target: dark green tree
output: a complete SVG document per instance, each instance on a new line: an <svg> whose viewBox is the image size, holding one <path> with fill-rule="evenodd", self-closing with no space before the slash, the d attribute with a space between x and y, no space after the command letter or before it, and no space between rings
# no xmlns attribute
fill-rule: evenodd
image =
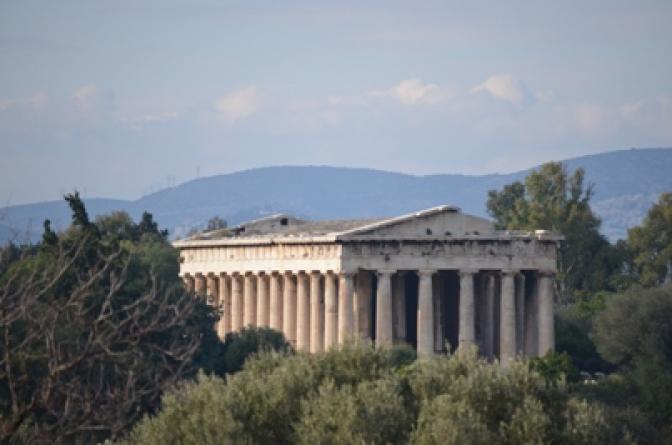
<svg viewBox="0 0 672 445"><path fill-rule="evenodd" d="M148 216L142 219L146 224L135 224L126 213L115 213L92 222L80 197L77 193L65 196L73 214L73 225L58 235L45 223L44 242L36 247L20 248L18 256L10 250L0 272L0 441L7 443L93 443L122 434L145 413L156 409L163 391L182 379L194 375L198 367L213 362L207 355L218 354L220 345L213 327L218 315L201 300L185 292L178 276L178 254Z"/></svg>
<svg viewBox="0 0 672 445"><path fill-rule="evenodd" d="M627 244L632 256L632 271L638 282L645 286L653 286L672 282L672 193L663 193L656 204L651 208L641 226L630 229L628 235Z"/></svg>
<svg viewBox="0 0 672 445"><path fill-rule="evenodd" d="M633 288L608 300L604 311L599 313L596 320L594 338L599 352L605 359L618 366L625 375L633 381L640 392L643 405L661 427L667 425L668 429L667 433L672 434L669 423L672 414L672 285L655 288Z"/></svg>
<svg viewBox="0 0 672 445"><path fill-rule="evenodd" d="M558 261L557 291L562 301L572 301L610 287L611 278L621 270L621 261L605 237L599 233L600 220L592 211L590 203L593 193L592 185L585 185L585 175L583 169L577 169L570 175L561 163L551 162L530 173L526 178L524 183L515 182L504 187L501 191L491 190L488 194L487 209L500 228L516 230L529 230L542 229L555 231L565 236L565 241L561 243Z"/></svg>

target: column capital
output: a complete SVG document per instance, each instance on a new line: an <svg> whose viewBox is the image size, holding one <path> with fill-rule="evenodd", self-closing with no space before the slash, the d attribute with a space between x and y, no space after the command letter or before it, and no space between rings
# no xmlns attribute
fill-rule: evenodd
<svg viewBox="0 0 672 445"><path fill-rule="evenodd" d="M514 276L514 277L520 273L520 270L514 269L503 269L501 270L500 271L501 275L507 275Z"/></svg>
<svg viewBox="0 0 672 445"><path fill-rule="evenodd" d="M395 271L397 270L389 269L377 269L376 271L377 275L381 276L382 275L391 275L397 272Z"/></svg>
<svg viewBox="0 0 672 445"><path fill-rule="evenodd" d="M311 270L310 273L311 276L318 275L322 275L322 272L318 270Z"/></svg>
<svg viewBox="0 0 672 445"><path fill-rule="evenodd" d="M474 269L464 268L466 269L460 269L457 273L461 276L474 275L480 272L479 271L478 269Z"/></svg>
<svg viewBox="0 0 672 445"><path fill-rule="evenodd" d="M436 269L423 268L425 269L418 269L417 271L418 276L427 275L431 276L438 272L437 271Z"/></svg>
<svg viewBox="0 0 672 445"><path fill-rule="evenodd" d="M197 277L204 277L204 274L201 272L196 272L195 275Z"/></svg>
<svg viewBox="0 0 672 445"><path fill-rule="evenodd" d="M340 277L352 279L356 274L355 272L349 271L340 271L338 274Z"/></svg>
<svg viewBox="0 0 672 445"><path fill-rule="evenodd" d="M542 276L553 277L556 273L556 271L555 270L547 269L539 269L535 271L537 272L537 274Z"/></svg>

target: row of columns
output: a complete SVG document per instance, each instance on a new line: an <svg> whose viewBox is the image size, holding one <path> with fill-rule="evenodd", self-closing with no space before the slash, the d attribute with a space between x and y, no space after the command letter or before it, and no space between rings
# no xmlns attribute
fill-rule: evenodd
<svg viewBox="0 0 672 445"><path fill-rule="evenodd" d="M197 292L209 295L213 304L221 307L222 315L218 328L220 336L247 326L267 326L283 332L287 339L300 350L318 352L355 337L355 315L360 316L364 303L360 294L354 302L354 274L311 271L295 273L230 274L185 276L186 286ZM499 308L499 355L502 363L507 363L518 355L542 355L554 347L552 273L540 273L532 314L525 314L524 282L516 288L516 271L502 271ZM437 270L418 270L417 349L420 354L434 352L437 321L432 277ZM477 270L460 270L459 275L459 309L458 350L465 350L477 346L476 329L477 308L474 281ZM391 345L394 340L394 330L393 309L393 270L378 271L378 282L376 294L375 333L376 344L382 347ZM487 279L485 283L485 301L481 303L487 322L481 328L481 352L488 357L493 357L495 279ZM523 351L524 336L536 338L536 345ZM531 315L535 323L523 322ZM525 326L537 332L524 332Z"/></svg>

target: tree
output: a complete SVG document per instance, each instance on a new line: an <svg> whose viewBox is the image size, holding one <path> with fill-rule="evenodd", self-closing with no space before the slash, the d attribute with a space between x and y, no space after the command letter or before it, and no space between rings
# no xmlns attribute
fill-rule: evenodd
<svg viewBox="0 0 672 445"><path fill-rule="evenodd" d="M543 376L525 362L519 362L507 370L472 356L425 358L409 362L398 358L410 356L359 344L353 344L314 355L265 353L248 361L242 371L227 378L226 384L215 378L201 378L197 384L185 386L164 399L164 408L155 416L146 416L136 427L128 440L129 444L180 443L318 443L325 444L356 443L400 444L523 443L618 443L622 441L621 429L614 434L599 405L573 396L564 382ZM216 429L215 419L221 419L221 427Z"/></svg>
<svg viewBox="0 0 672 445"><path fill-rule="evenodd" d="M594 337L599 352L605 359L618 366L621 370L638 387L644 408L652 415L659 425L669 425L669 420L672 416L672 323L672 286L648 289L634 288L613 297L608 301L605 310L597 315Z"/></svg>
<svg viewBox="0 0 672 445"><path fill-rule="evenodd" d="M492 190L488 193L487 208L489 213L495 220L498 227L513 230L528 230L543 229L556 231L564 235L565 239L561 244L558 257L557 291L562 301L570 301L603 289L615 273L621 270L621 259L616 255L606 238L599 233L600 221L590 208L593 189L591 185L585 186L585 175L583 169L577 169L570 175L561 163L551 162L544 165L527 176L524 183L515 182L506 186L500 191Z"/></svg>
<svg viewBox="0 0 672 445"><path fill-rule="evenodd" d="M672 193L663 193L656 204L650 209L642 225L629 230L627 243L632 255L633 271L639 282L645 286L653 286L672 282Z"/></svg>
<svg viewBox="0 0 672 445"><path fill-rule="evenodd" d="M211 231L228 228L227 227L227 221L217 216L216 216L208 220L205 231Z"/></svg>
<svg viewBox="0 0 672 445"><path fill-rule="evenodd" d="M234 373L241 370L245 362L249 357L259 353L271 351L286 353L291 352L292 348L281 332L265 327L247 327L235 332L231 332L226 335L222 350L221 356L224 367L218 374L222 375L225 373Z"/></svg>
<svg viewBox="0 0 672 445"><path fill-rule="evenodd" d="M65 196L73 212L73 225L65 233L55 234L46 223L44 242L36 247L19 249L23 255L14 258L0 270L0 438L1 442L48 443L91 443L122 434L144 413L155 409L164 390L194 373L203 357L219 343L212 327L218 316L202 301L185 293L178 276L178 255L149 217L143 217L144 224L136 225L126 214L116 213L92 223L77 193Z"/></svg>

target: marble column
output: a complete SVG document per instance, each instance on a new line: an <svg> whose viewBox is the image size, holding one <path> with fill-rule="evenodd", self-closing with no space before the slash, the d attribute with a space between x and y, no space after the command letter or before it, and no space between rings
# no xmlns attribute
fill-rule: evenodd
<svg viewBox="0 0 672 445"><path fill-rule="evenodd" d="M391 280L393 271L378 271L378 280L376 300L376 346L381 347L387 347L392 345L393 341L392 308L392 303Z"/></svg>
<svg viewBox="0 0 672 445"><path fill-rule="evenodd" d="M516 352L518 356L524 356L525 317L525 275L521 273L517 274L516 291L516 300L515 304L516 308Z"/></svg>
<svg viewBox="0 0 672 445"><path fill-rule="evenodd" d="M260 273L257 277L257 306L256 325L259 326L269 327L269 307L270 303L269 298L269 284L268 275L264 273Z"/></svg>
<svg viewBox="0 0 672 445"><path fill-rule="evenodd" d="M243 298L242 279L241 275L237 273L234 273L231 278L231 291L232 305L231 310L232 320L231 331L239 331L243 326L243 310L244 302Z"/></svg>
<svg viewBox="0 0 672 445"><path fill-rule="evenodd" d="M269 277L270 310L269 322L271 328L279 331L283 330L282 320L283 316L283 307L281 283L281 277L277 272L273 272Z"/></svg>
<svg viewBox="0 0 672 445"><path fill-rule="evenodd" d="M541 357L549 351L554 351L554 337L553 298L554 291L553 288L553 272L540 271L539 275L538 324L538 353Z"/></svg>
<svg viewBox="0 0 672 445"><path fill-rule="evenodd" d="M313 353L322 352L324 339L324 302L322 297L321 274L314 270L310 275L310 352Z"/></svg>
<svg viewBox="0 0 672 445"><path fill-rule="evenodd" d="M400 341L405 341L407 333L406 330L406 307L405 276L405 272L399 272L393 276L393 287L392 291L393 305L394 335L394 338Z"/></svg>
<svg viewBox="0 0 672 445"><path fill-rule="evenodd" d="M508 366L516 355L516 323L515 300L515 273L511 271L503 271L501 277L500 321L500 363L504 366Z"/></svg>
<svg viewBox="0 0 672 445"><path fill-rule="evenodd" d="M338 341L340 345L353 338L353 273L342 273L340 276L338 310Z"/></svg>
<svg viewBox="0 0 672 445"><path fill-rule="evenodd" d="M284 274L283 295L283 331L287 340L293 345L296 346L297 337L296 332L297 325L296 321L297 309L297 292L296 279L290 271Z"/></svg>
<svg viewBox="0 0 672 445"><path fill-rule="evenodd" d="M444 334L442 322L442 316L444 308L442 306L442 300L443 278L439 272L432 277L433 324L434 328L433 336L434 340L433 345L434 351L442 351L445 345L444 342Z"/></svg>
<svg viewBox="0 0 672 445"><path fill-rule="evenodd" d="M459 322L458 345L458 351L463 353L475 346L475 317L474 294L474 277L475 271L467 270L462 270L459 272L460 278Z"/></svg>
<svg viewBox="0 0 672 445"><path fill-rule="evenodd" d="M324 275L325 284L324 288L325 296L325 324L324 345L324 349L327 350L337 344L338 338L338 305L336 291L336 276L330 271Z"/></svg>
<svg viewBox="0 0 672 445"><path fill-rule="evenodd" d="M484 348L483 355L487 358L491 360L494 356L495 318L495 301L496 285L495 276L491 273L487 273L485 281L485 317L483 327L484 336L483 343Z"/></svg>
<svg viewBox="0 0 672 445"><path fill-rule="evenodd" d="M433 308L433 287L432 280L433 270L418 270L419 277L418 292L417 336L417 350L418 354L431 354L434 350L434 328L433 323L434 319Z"/></svg>
<svg viewBox="0 0 672 445"><path fill-rule="evenodd" d="M244 293L243 322L245 327L256 326L256 292L255 285L256 279L255 275L251 273L247 273L244 277Z"/></svg>
<svg viewBox="0 0 672 445"><path fill-rule="evenodd" d="M296 330L297 342L297 350L309 352L310 347L310 298L308 276L305 272L301 271L297 276L297 326Z"/></svg>
<svg viewBox="0 0 672 445"><path fill-rule="evenodd" d="M227 274L221 273L219 279L220 314L220 320L218 334L220 338L224 339L227 333L231 331L231 294Z"/></svg>
<svg viewBox="0 0 672 445"><path fill-rule="evenodd" d="M195 290L195 278L188 274L185 274L183 277L184 285L187 292L194 292Z"/></svg>
<svg viewBox="0 0 672 445"><path fill-rule="evenodd" d="M372 308L371 304L372 294L372 273L366 270L360 270L356 275L355 281L353 321L355 329L361 339L371 339L371 324L372 316L371 312Z"/></svg>
<svg viewBox="0 0 672 445"><path fill-rule="evenodd" d="M195 290L196 294L201 295L206 295L206 279L204 275L200 273L196 273L195 278Z"/></svg>
<svg viewBox="0 0 672 445"><path fill-rule="evenodd" d="M208 304L209 304L218 308L219 306L219 293L218 282L217 278L214 273L208 273L206 279L207 287L206 291L208 298Z"/></svg>

